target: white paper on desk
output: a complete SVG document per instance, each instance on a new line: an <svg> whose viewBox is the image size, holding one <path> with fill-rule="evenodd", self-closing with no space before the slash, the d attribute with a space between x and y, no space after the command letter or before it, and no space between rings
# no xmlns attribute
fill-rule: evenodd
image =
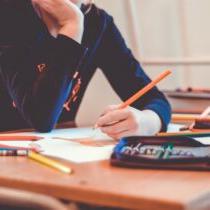
<svg viewBox="0 0 210 210"><path fill-rule="evenodd" d="M78 139L87 138L102 139L102 140L111 138L104 134L98 129L95 130L95 132L92 128L88 127L85 127L87 128L71 128L59 129L55 129L52 131L48 133L30 132L23 132L4 134L0 134L3 135L7 135L5 136L13 135L11 136L15 135L22 136L22 135L27 136L35 136L47 138L53 138L57 137L59 138Z"/></svg>
<svg viewBox="0 0 210 210"><path fill-rule="evenodd" d="M114 145L102 146L99 147L95 146L87 146L82 144L77 141L80 139L86 139L96 141L94 140L103 141L108 141L111 139L99 131L101 130L97 130L93 132L92 128L72 128L68 129L58 129L54 130L50 133L46 133L44 134L35 132L13 133L9 135L29 135L27 136L34 135L44 137L44 139L32 143L37 144L41 146L41 150L43 150L42 154L48 155L54 157L61 158L70 161L78 163L102 160L109 159L113 149ZM3 144L13 146L29 146L33 141L1 141L0 143ZM54 139L55 137L60 138L67 138L71 140Z"/></svg>
<svg viewBox="0 0 210 210"><path fill-rule="evenodd" d="M89 162L90 161L96 161L108 159L110 158L114 145L105 146L99 147L90 146L86 146L76 142L65 140L48 139L44 139L42 140L36 141L36 144L40 146L40 147L43 152L41 152L42 154L58 158L60 158L77 163ZM12 146L16 146L25 147L29 146L32 142L30 141L1 141L1 144Z"/></svg>
<svg viewBox="0 0 210 210"><path fill-rule="evenodd" d="M60 158L74 162L79 163L102 160L109 159L113 149L114 145L105 146L101 147L86 146L76 142L63 140L49 139L50 140L44 139L46 140L41 140L35 143L39 144L44 151L44 152L41 153L47 155L54 157Z"/></svg>

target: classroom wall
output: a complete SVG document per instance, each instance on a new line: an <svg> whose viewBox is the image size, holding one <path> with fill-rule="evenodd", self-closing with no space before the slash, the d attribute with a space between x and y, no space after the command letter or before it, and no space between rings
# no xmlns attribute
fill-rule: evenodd
<svg viewBox="0 0 210 210"><path fill-rule="evenodd" d="M210 84L209 80L210 76L210 26L209 22L210 18L210 0L113 0L96 0L96 4L100 7L106 9L109 13L113 15L116 23L119 27L128 45L133 51L135 55L143 65L145 70L152 78L166 68L172 69L173 75L158 86L162 89L173 89L179 87L186 87L190 86L210 88ZM100 71L97 72L90 85L80 110L77 120L80 124L88 124L92 123L107 104L112 103L119 103L119 99L111 90ZM102 95L96 90L104 90Z"/></svg>

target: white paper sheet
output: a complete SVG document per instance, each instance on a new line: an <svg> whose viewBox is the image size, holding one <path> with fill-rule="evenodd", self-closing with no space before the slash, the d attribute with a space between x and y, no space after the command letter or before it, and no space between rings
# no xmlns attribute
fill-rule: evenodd
<svg viewBox="0 0 210 210"><path fill-rule="evenodd" d="M113 149L114 145L105 146L99 147L90 146L86 146L76 142L63 140L50 139L48 140L44 139L46 140L40 140L38 143L44 151L42 154L60 158L78 163L86 162L91 161L95 161L100 160L109 159Z"/></svg>
<svg viewBox="0 0 210 210"><path fill-rule="evenodd" d="M54 157L60 158L74 162L79 163L109 159L113 149L114 143L111 138L107 136L98 130L93 131L92 128L71 128L67 129L58 129L54 130L50 133L45 133L45 134L33 132L29 132L6 134L7 135L16 135L23 136L21 135L28 136L33 135L42 137L45 139L34 142L30 141L0 141L0 144L3 144L13 146L21 146L26 147L33 143L39 145L43 151L42 154L48 155Z"/></svg>
<svg viewBox="0 0 210 210"><path fill-rule="evenodd" d="M92 128L88 127L84 128L72 128L58 129L54 129L52 132L48 133L30 132L22 132L5 134L1 134L1 136L4 135L8 136L9 135L14 135L23 136L21 135L28 136L35 136L47 138L56 138L56 137L60 138L77 139L85 138L104 139L109 139L111 138L104 134L98 129L94 130Z"/></svg>

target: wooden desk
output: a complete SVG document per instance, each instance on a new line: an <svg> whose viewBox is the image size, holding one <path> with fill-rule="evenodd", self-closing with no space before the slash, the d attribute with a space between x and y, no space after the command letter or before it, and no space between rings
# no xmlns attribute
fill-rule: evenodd
<svg viewBox="0 0 210 210"><path fill-rule="evenodd" d="M131 209L152 210L179 210L183 209L192 210L210 209L210 172L203 172L151 170L140 170L119 168L110 166L109 161L103 161L85 164L74 164L66 163L73 167L75 172L73 175L66 175L28 159L20 157L0 157L0 164L1 168L0 177L0 185L14 187L42 193L59 198L95 204L117 207L122 207Z"/></svg>

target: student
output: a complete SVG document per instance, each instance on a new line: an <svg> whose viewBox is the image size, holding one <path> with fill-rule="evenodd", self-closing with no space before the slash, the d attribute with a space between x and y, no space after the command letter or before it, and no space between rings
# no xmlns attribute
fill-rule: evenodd
<svg viewBox="0 0 210 210"><path fill-rule="evenodd" d="M85 5L83 0L22 0L18 1L10 0L0 0L0 65L1 69L0 96L0 131L31 127L41 132L50 132L57 122L73 121L75 117L83 96L91 78L95 72L97 67L101 68L110 83L121 99L125 100L149 83L149 79L138 62L127 47L122 36L110 15L92 4ZM170 120L170 107L164 96L157 88L154 88L130 107L120 110L114 105L107 107L96 123L103 132L114 138L133 135L147 135L166 130L168 124ZM93 100L93 109L97 102ZM98 90L103 94L104 90Z"/></svg>

